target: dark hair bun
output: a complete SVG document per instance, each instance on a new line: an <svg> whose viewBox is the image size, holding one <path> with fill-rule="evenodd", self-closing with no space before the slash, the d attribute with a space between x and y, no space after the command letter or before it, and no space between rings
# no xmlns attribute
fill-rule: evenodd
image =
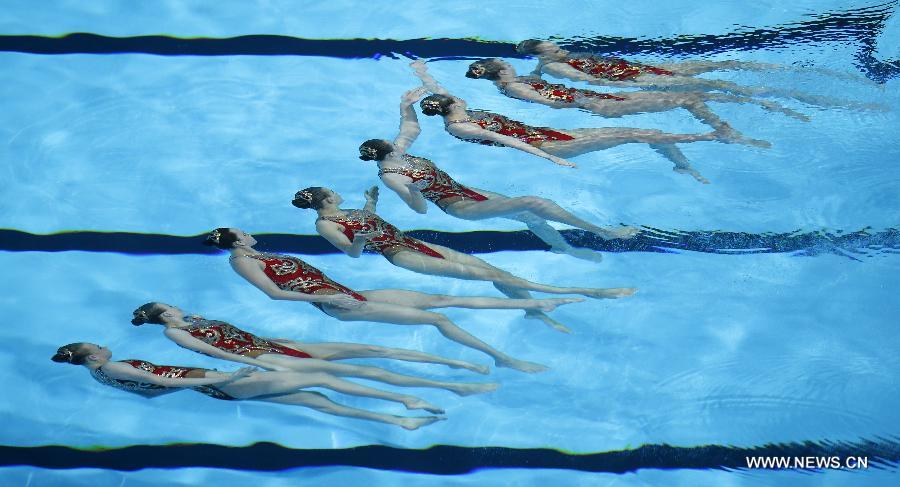
<svg viewBox="0 0 900 487"><path fill-rule="evenodd" d="M66 354L58 352L53 356L52 355L51 360L55 362L62 363L66 363L70 361L71 355L72 354Z"/></svg>

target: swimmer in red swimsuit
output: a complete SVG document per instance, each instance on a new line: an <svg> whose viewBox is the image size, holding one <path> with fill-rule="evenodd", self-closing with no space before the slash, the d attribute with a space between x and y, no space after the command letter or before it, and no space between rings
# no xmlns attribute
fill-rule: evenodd
<svg viewBox="0 0 900 487"><path fill-rule="evenodd" d="M498 384L486 383L479 384L469 383L442 382L393 373L379 368L373 367L333 363L323 358L314 358L313 354L332 360L390 355L391 350L354 344L304 344L289 340L261 338L224 322L205 319L199 316L186 316L179 308L156 302L145 304L134 311L132 322L135 326L147 323L164 325L166 337L185 348L213 357L271 370L291 370L308 373L323 373L338 377L358 377L406 387L428 387L445 389L462 396L493 391ZM416 361L460 365L449 360L413 351L397 350L398 356Z"/></svg>
<svg viewBox="0 0 900 487"><path fill-rule="evenodd" d="M690 112L698 120L712 127L723 142L738 142L743 140L752 145L767 147L767 142L746 139L711 110L707 103L711 102L756 104L772 112L778 112L808 122L808 117L774 102L758 100L748 97L719 93L693 92L624 91L611 94L582 89L571 88L560 84L553 84L536 76L518 76L512 66L505 61L494 58L473 62L465 75L470 78L491 80L502 94L512 98L537 103L554 108L580 108L605 117L612 118L641 113L657 113L682 108Z"/></svg>
<svg viewBox="0 0 900 487"><path fill-rule="evenodd" d="M513 298L529 297L528 290L557 294L578 294L597 299L613 299L631 295L637 290L633 288L603 288L561 287L532 282L495 267L477 257L459 252L446 247L413 239L380 218L374 213L378 198L378 187L373 187L364 194L367 201L363 210L343 210L339 206L343 201L340 195L327 188L311 187L297 192L292 203L299 208L317 210L316 228L319 234L349 256L358 258L364 248L380 253L394 265L419 273L469 280L491 281L498 290Z"/></svg>
<svg viewBox="0 0 900 487"><path fill-rule="evenodd" d="M335 403L322 394L302 389L313 387L327 388L342 393L402 403L409 409L421 409L434 412L443 411L416 397L378 390L338 379L326 374L307 374L283 371L258 371L249 367L230 373L193 367L156 365L143 360L111 361L112 353L108 348L89 343L72 343L59 348L51 360L55 362L85 366L96 380L102 384L150 398L186 389L191 389L216 399L238 401L249 400L307 407L327 414L381 422L413 430L445 418L433 416L423 417L406 417L390 415L349 407Z"/></svg>
<svg viewBox="0 0 900 487"><path fill-rule="evenodd" d="M616 58L601 57L588 54L575 54L561 48L553 42L531 39L519 43L516 49L520 53L538 57L538 64L532 73L539 77L543 71L555 77L587 82L596 85L627 87L638 87L645 89L687 91L720 91L740 96L767 96L792 98L805 103L820 106L847 107L847 103L839 100L787 90L743 86L730 81L700 78L695 75L716 71L732 70L770 71L791 69L785 66L763 63L740 61L687 61L656 66L649 66ZM845 77L842 73L829 73L833 75Z"/></svg>
<svg viewBox="0 0 900 487"><path fill-rule="evenodd" d="M462 329L444 315L426 310L437 308L455 307L473 309L522 309L549 312L561 305L581 301L581 299L505 299L486 297L462 297L430 294L398 289L382 289L356 292L331 280L319 270L293 256L257 252L253 247L257 242L252 236L238 229L219 228L209 234L205 243L229 251L232 268L245 279L273 299L309 302L317 305L320 310L341 321L370 321L403 325L424 324L435 326L445 337L463 345L480 351L492 357L498 367L506 367L530 373L543 371L547 368L539 364L518 360L490 346ZM358 243L360 252L363 244Z"/></svg>
<svg viewBox="0 0 900 487"><path fill-rule="evenodd" d="M428 74L424 61L418 60L411 64L427 90L434 94L424 98L420 104L424 115L442 115L448 133L462 140L489 145L494 145L514 148L549 160L560 165L575 167L567 158L631 143L645 143L672 162L676 172L688 174L704 184L709 182L691 167L686 157L675 144L702 141L718 140L720 135L714 132L706 134L671 134L660 131L621 127L613 128L556 129L533 127L492 112L468 110L465 101L451 95Z"/></svg>

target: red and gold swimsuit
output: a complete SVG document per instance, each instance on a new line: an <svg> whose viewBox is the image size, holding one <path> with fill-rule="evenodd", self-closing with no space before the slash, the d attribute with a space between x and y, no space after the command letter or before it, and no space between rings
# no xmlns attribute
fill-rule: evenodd
<svg viewBox="0 0 900 487"><path fill-rule="evenodd" d="M208 320L198 316L188 318L191 324L184 329L192 336L220 350L239 355L244 355L250 352L259 352L286 355L298 358L312 358L307 353L269 341L237 328L227 323L213 320Z"/></svg>
<svg viewBox="0 0 900 487"><path fill-rule="evenodd" d="M460 184L454 180L446 173L438 168L428 159L403 154L401 158L405 165L399 167L385 168L379 170L379 177L390 173L403 175L411 179L415 184L420 185L419 190L424 198L433 202L440 208L445 211L447 206L461 200L486 201L487 197Z"/></svg>
<svg viewBox="0 0 900 487"><path fill-rule="evenodd" d="M281 254L259 253L245 256L259 261L264 264L264 273L282 290L299 292L305 294L313 294L321 290L330 290L350 296L359 301L367 301L364 296L330 279L320 270L295 257ZM321 308L321 303L310 303L315 306Z"/></svg>
<svg viewBox="0 0 900 487"><path fill-rule="evenodd" d="M128 392L136 393L145 397L153 397L177 391L182 388L163 386L149 383L113 378L106 374L101 367L91 371L91 375L100 383ZM146 361L134 359L119 361L135 368L161 377L172 378L184 378L191 370L198 370L205 371L205 369L200 369L176 366L156 365ZM195 386L191 389L217 399L226 400L236 399L213 386Z"/></svg>
<svg viewBox="0 0 900 487"><path fill-rule="evenodd" d="M448 122L449 123L474 123L486 130L511 137L534 146L538 146L547 141L558 141L575 140L572 136L548 128L538 127L533 127L494 113L481 111L467 110L468 119ZM493 146L504 146L504 144L484 139L469 139L456 136L462 140Z"/></svg>
<svg viewBox="0 0 900 487"><path fill-rule="evenodd" d="M319 218L341 225L344 235L352 242L354 238L354 234L358 232L375 232L374 236L370 237L365 245L366 249L379 253L388 258L399 250L407 250L427 255L435 258L444 259L442 255L418 240L407 236L396 227L385 221L375 214L366 210L347 210L346 215L322 217Z"/></svg>
<svg viewBox="0 0 900 487"><path fill-rule="evenodd" d="M567 87L561 84L552 84L542 80L528 79L516 80L529 86L536 92L543 97L551 101L567 103L573 103L577 96L592 98L606 99L618 101L623 101L627 99L625 98L613 95L586 90ZM505 88L500 88L500 91L508 96L516 97L507 92Z"/></svg>
<svg viewBox="0 0 900 487"><path fill-rule="evenodd" d="M567 59L566 63L577 70L601 79L605 79L613 81L631 80L643 74L650 74L666 76L671 76L676 73L664 69L637 63L632 63L622 59L616 58L601 58L593 56Z"/></svg>

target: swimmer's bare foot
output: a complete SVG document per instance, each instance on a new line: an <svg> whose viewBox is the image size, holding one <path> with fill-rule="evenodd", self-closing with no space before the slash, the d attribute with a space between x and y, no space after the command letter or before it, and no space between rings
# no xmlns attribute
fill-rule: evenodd
<svg viewBox="0 0 900 487"><path fill-rule="evenodd" d="M535 301L538 301L538 305L536 309L545 312L550 312L554 310L558 307L563 305L585 301L583 298L555 298L553 299L540 299Z"/></svg>
<svg viewBox="0 0 900 487"><path fill-rule="evenodd" d="M726 123L713 132L719 141L730 144L738 143L763 148L771 148L771 143L763 140L749 138L744 136L734 129Z"/></svg>
<svg viewBox="0 0 900 487"><path fill-rule="evenodd" d="M415 430L421 427L429 425L439 421L443 421L448 419L444 417L428 416L429 417L407 418L398 418L397 425L407 430Z"/></svg>
<svg viewBox="0 0 900 487"><path fill-rule="evenodd" d="M541 312L526 312L525 317L527 319L533 319L542 321L549 326L554 329L563 333L569 334L573 332L565 325L558 321Z"/></svg>
<svg viewBox="0 0 900 487"><path fill-rule="evenodd" d="M632 295L637 292L637 288L603 288L587 291L581 294L597 299L615 299Z"/></svg>
<svg viewBox="0 0 900 487"><path fill-rule="evenodd" d="M412 396L408 396L401 401L407 409L412 410L419 409L424 410L431 413L438 414L442 414L446 411L438 407L433 405L422 399Z"/></svg>
<svg viewBox="0 0 900 487"><path fill-rule="evenodd" d="M498 367L510 368L527 373L539 373L548 370L548 367L540 364L514 359L510 357L503 359L497 359L494 364Z"/></svg>
<svg viewBox="0 0 900 487"><path fill-rule="evenodd" d="M460 384L451 391L460 396L469 396L469 395L485 393L493 391L499 388L500 384L496 383L471 383L467 384Z"/></svg>
<svg viewBox="0 0 900 487"><path fill-rule="evenodd" d="M485 375L489 374L490 370L488 366L478 365L462 361L452 361L447 364L450 368L457 369L463 369L471 371L480 374Z"/></svg>
<svg viewBox="0 0 900 487"><path fill-rule="evenodd" d="M704 177L697 171L690 167L683 167L677 166L673 168L673 172L674 171L681 174L687 174L695 178L694 179L703 184L710 184L710 181Z"/></svg>
<svg viewBox="0 0 900 487"><path fill-rule="evenodd" d="M605 240L620 239L630 239L640 233L640 229L628 226L622 227L612 227L600 230L602 231L596 234Z"/></svg>

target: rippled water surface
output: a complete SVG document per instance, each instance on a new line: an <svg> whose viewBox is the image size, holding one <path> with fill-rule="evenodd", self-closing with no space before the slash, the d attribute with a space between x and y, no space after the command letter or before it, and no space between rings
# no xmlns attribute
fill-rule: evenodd
<svg viewBox="0 0 900 487"><path fill-rule="evenodd" d="M900 248L900 130L900 27L895 2L684 2L623 4L619 2L399 3L365 6L339 1L301 7L289 2L121 3L60 1L45 9L12 1L0 16L3 122L0 126L0 239L3 394L0 399L2 482L11 485L276 485L314 484L539 485L892 485L897 483L899 400L897 385ZM297 252L338 281L358 289L403 288L446 294L496 295L490 284L415 275L371 254L354 261L315 241L314 217L287 204L297 188L323 184L343 194L349 208L363 203L362 191L378 182L375 168L356 157L359 142L396 135L399 96L418 83L408 66L410 56L427 57L432 75L471 106L541 126L572 128L611 126L652 128L681 134L707 131L684 110L607 119L575 110L555 110L502 97L489 82L463 77L472 59L505 56L524 75L535 62L515 55L511 45L531 36L651 63L732 59L782 64L789 68L771 73L721 72L703 76L843 100L842 107L817 107L786 98L776 100L811 117L808 123L743 104L712 104L714 111L748 136L772 142L770 149L706 142L682 145L692 164L712 182L707 186L671 171L671 165L648 147L634 144L576 157L575 171L511 150L463 143L446 134L439 120L421 116L422 134L410 152L432 159L465 184L506 194L549 197L587 220L643 226L646 231L632 242L603 244L577 231L566 234L576 244L605 251L600 265L549 252L524 232L513 220L459 221L435 209L419 216L383 189L378 213L403 229L423 229L506 270L542 282L601 287L636 286L641 291L628 299L579 303L553 313L574 331L563 335L513 312L448 310L446 314L470 332L514 356L547 364L552 370L534 377L501 368L491 374L503 387L491 394L461 398L443 391L414 390L447 410L448 421L413 432L267 404L214 401L186 392L148 400L100 386L78 368L49 362L55 347L78 340L106 344L119 357L232 370L232 365L176 347L153 328L128 325L132 308L156 299L269 336L389 345L483 363L483 356L448 341L429 328L338 322L301 303L271 301L232 273L224 256L182 239L224 225L257 233L261 249ZM290 449L343 449L371 444L398 448L384 462L432 445L553 449L575 454L658 448L619 463L600 456L591 473L567 464L538 469L532 461L440 477L438 467L496 467L501 454L464 449L412 468L375 465L266 470L258 449L240 450L244 468L216 469L190 455L174 455L182 469L154 469L174 442L242 446L269 441ZM774 445L796 454L833 451L837 444L871 457L873 466L862 472L739 471L723 457ZM71 449L50 454L21 448L49 445L84 449L149 445L116 465L79 464ZM396 362L392 370L440 379L475 380L470 374ZM391 405L342 396L344 403L399 414ZM667 463L665 446L684 447L674 458L697 460L693 465ZM121 44L116 38L158 35ZM245 35L273 36L205 43ZM55 38L77 31L98 36Z"/></svg>

